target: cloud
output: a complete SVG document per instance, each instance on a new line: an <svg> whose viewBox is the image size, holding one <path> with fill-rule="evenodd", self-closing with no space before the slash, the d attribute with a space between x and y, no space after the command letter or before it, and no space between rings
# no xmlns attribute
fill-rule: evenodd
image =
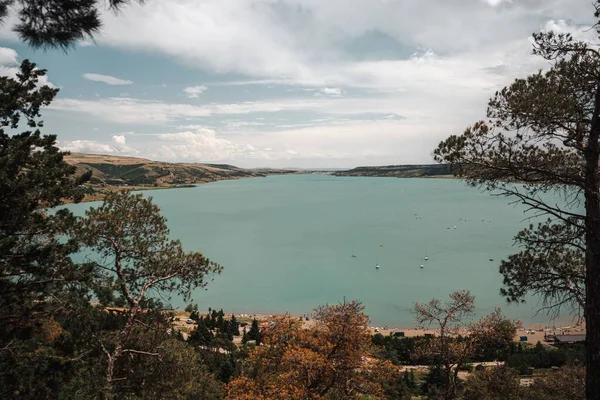
<svg viewBox="0 0 600 400"><path fill-rule="evenodd" d="M91 73L85 73L81 76L85 79L92 81L105 83L109 85L128 85L134 82L130 80L124 80L113 76Z"/></svg>
<svg viewBox="0 0 600 400"><path fill-rule="evenodd" d="M101 154L108 153L112 153L116 150L109 144L106 144L95 141L85 140L75 140L69 141L63 143L59 142L58 145L62 150L73 152L96 153Z"/></svg>
<svg viewBox="0 0 600 400"><path fill-rule="evenodd" d="M127 136L128 145L154 158L167 157L171 160L193 160L198 153L215 160L231 159L242 164L275 165L324 165L330 162L349 167L358 163L411 162L431 162L431 150L446 136L463 131L467 125L484 117L487 99L498 89L549 64L531 54L531 33L544 29L573 33L574 37L597 42L596 32L588 27L595 22L590 3L559 0L455 0L353 0L350 8L347 0L249 0L241 2L233 0L170 0L127 6L120 15L103 14L103 34L95 39L98 46L133 53L151 53L162 60L184 65L185 69L198 69L217 104L174 102L166 90L148 91L155 99L134 96L102 98L84 97L58 98L51 107L60 119L90 117L94 124L136 124L136 132L172 134L171 138L152 135ZM198 98L205 89L202 85L183 89L188 98ZM117 143L108 138L104 144L116 151ZM166 68L165 75L180 71ZM168 81L170 90L178 83ZM157 78L155 88L164 80ZM15 58L7 52L8 61Z"/></svg>
<svg viewBox="0 0 600 400"><path fill-rule="evenodd" d="M16 51L10 48L0 47L0 63L1 65L12 64L16 64L17 62L17 55L18 55Z"/></svg>
<svg viewBox="0 0 600 400"><path fill-rule="evenodd" d="M17 73L21 70L17 65L19 64L18 59L18 53L13 49L4 47L0 47L0 76L5 76L13 78L17 78ZM47 75L38 78L38 87L46 85L50 87L55 87L48 79Z"/></svg>
<svg viewBox="0 0 600 400"><path fill-rule="evenodd" d="M340 88L334 88L326 87L320 90L321 93L334 97L340 97L343 95L344 91Z"/></svg>
<svg viewBox="0 0 600 400"><path fill-rule="evenodd" d="M196 68L222 73L237 73L260 79L283 79L295 82L318 82L328 84L327 79L335 78L337 65L361 59L367 52L371 57L373 49L385 36L388 46L381 49L382 60L401 59L406 57L395 53L420 48L429 48L448 54L479 52L525 38L550 19L560 19L593 22L591 6L586 2L575 4L561 0L511 2L506 0L466 0L458 2L449 2L445 0L427 0L423 3L412 0L354 0L349 8L347 0L288 0L284 1L248 0L241 3L230 0L209 0L198 2L183 0L172 0L127 7L121 15L104 14L104 34L97 42L124 49L157 52ZM362 49L350 45L366 40Z"/></svg>
<svg viewBox="0 0 600 400"><path fill-rule="evenodd" d="M159 122L167 122L181 119L200 118L218 115L236 115L263 112L271 113L286 110L309 109L318 108L320 104L313 99L307 100L297 99L285 101L264 101L237 103L194 105L190 104L170 103L158 100L150 100L122 97L110 97L112 98L92 99L59 98L53 102L50 108L57 111L83 113L94 116L100 119L119 123L146 124L153 124Z"/></svg>
<svg viewBox="0 0 600 400"><path fill-rule="evenodd" d="M496 7L502 3L512 3L512 0L482 0L486 3L492 7Z"/></svg>
<svg viewBox="0 0 600 400"><path fill-rule="evenodd" d="M128 146L124 135L112 135L112 141L108 143L104 143L99 141L87 140L79 140L67 141L63 143L59 142L59 147L63 150L74 152L95 153L101 154L106 153L118 153L122 155L135 155L139 153L139 151Z"/></svg>
<svg viewBox="0 0 600 400"><path fill-rule="evenodd" d="M198 98L200 94L207 90L207 87L203 85L199 85L201 86L192 86L184 88L183 91L187 94L188 98Z"/></svg>

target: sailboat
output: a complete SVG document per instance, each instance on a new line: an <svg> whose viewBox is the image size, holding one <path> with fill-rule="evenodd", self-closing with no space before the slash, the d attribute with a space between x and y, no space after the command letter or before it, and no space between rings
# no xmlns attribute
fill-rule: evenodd
<svg viewBox="0 0 600 400"><path fill-rule="evenodd" d="M377 269L379 269L379 264L378 259L379 261L379 254L377 257L377 261L375 267ZM383 247L383 244L380 244L379 246L381 252L381 248Z"/></svg>

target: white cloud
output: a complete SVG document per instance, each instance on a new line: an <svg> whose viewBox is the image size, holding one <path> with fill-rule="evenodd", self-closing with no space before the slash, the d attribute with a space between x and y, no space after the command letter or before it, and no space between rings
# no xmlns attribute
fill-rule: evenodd
<svg viewBox="0 0 600 400"><path fill-rule="evenodd" d="M4 47L0 47L0 63L1 65L12 64L16 64L17 62L17 52L13 49Z"/></svg>
<svg viewBox="0 0 600 400"><path fill-rule="evenodd" d="M121 123L150 124L158 122L165 122L187 118L199 118L217 115L232 115L247 114L257 112L274 112L286 110L307 109L316 108L320 105L313 100L294 100L282 102L276 101L252 102L225 104L217 104L197 105L174 103L167 103L163 101L121 97L87 100L68 98L60 98L54 101L50 107L51 109L69 112L75 112L88 114L104 120Z"/></svg>
<svg viewBox="0 0 600 400"><path fill-rule="evenodd" d="M207 87L203 85L199 85L201 86L192 86L184 88L183 91L187 94L188 98L198 98L200 94L201 94L207 90Z"/></svg>
<svg viewBox="0 0 600 400"><path fill-rule="evenodd" d="M233 161L240 158L263 158L268 154L268 150L259 150L250 144L237 144L230 140L217 136L216 131L206 128L202 128L194 132L189 131L177 133L168 133L155 135L162 142L155 156L165 160L178 161L212 162L221 161Z"/></svg>
<svg viewBox="0 0 600 400"><path fill-rule="evenodd" d="M170 0L128 7L119 15L105 14L104 34L97 42L122 48L158 52L182 61L191 66L223 73L234 72L258 78L275 79L280 78L300 82L321 80L321 72L328 71L333 75L338 64L346 62L352 54L340 44L349 43L376 31L407 48L432 48L447 53L478 52L528 36L547 20L561 18L568 20L594 22L589 2L574 3L562 0L516 2L497 0L466 0L458 2L443 0L353 0L351 8L347 0L289 0L276 2L268 0L249 0L242 2L230 0L209 0L198 2L183 0ZM499 14L498 6L505 5Z"/></svg>
<svg viewBox="0 0 600 400"><path fill-rule="evenodd" d="M128 146L124 135L112 135L112 141L108 143L104 143L99 141L89 140L76 140L57 143L61 149L73 152L82 152L103 154L104 153L118 153L122 155L134 155L139 153L139 151Z"/></svg>
<svg viewBox="0 0 600 400"><path fill-rule="evenodd" d="M334 97L341 97L344 93L344 91L340 88L334 88L326 87L320 90L321 93Z"/></svg>
<svg viewBox="0 0 600 400"><path fill-rule="evenodd" d="M134 82L130 80L124 80L113 76L91 73L85 73L81 76L85 79L92 81L105 83L109 85L128 85Z"/></svg>
<svg viewBox="0 0 600 400"><path fill-rule="evenodd" d="M431 149L442 139L484 116L486 101L494 92L514 79L547 67L547 63L531 54L531 33L544 29L573 33L574 37L597 42L596 32L588 27L595 22L590 3L559 0L422 0L351 0L306 0L204 0L200 2L185 0L165 0L127 7L119 15L105 14L103 34L97 37L98 46L108 46L131 52L151 52L157 56L215 75L215 82L202 78L217 98L226 99L239 88L240 98L257 99L249 102L226 100L218 104L186 104L129 97L88 99L59 97L51 107L65 118L69 112L93 117L103 122L152 126L152 132L172 126L181 131L170 139L147 135L126 138L136 143L127 144L156 158L167 157L171 160L194 160L194 154L206 154L207 158L260 164L306 162L325 163L328 158L349 166L373 157L376 162L429 162ZM183 92L191 98L199 97L206 87L192 85ZM105 144L115 151L118 143L109 141ZM0 26L0 36L5 37L5 29ZM225 81L229 72L235 81ZM207 128L220 126L218 133ZM3 56L10 61L11 52ZM170 90L177 83L169 82Z"/></svg>
<svg viewBox="0 0 600 400"><path fill-rule="evenodd" d="M493 7L495 7L501 4L502 3L512 3L512 0L482 0L485 2L489 5Z"/></svg>
<svg viewBox="0 0 600 400"><path fill-rule="evenodd" d="M16 78L17 74L20 70L17 64L19 64L18 59L18 54L15 50L10 48L0 47L0 76L5 76L13 78ZM38 77L38 87L46 85L50 87L55 87L48 79L47 74L46 76Z"/></svg>
<svg viewBox="0 0 600 400"><path fill-rule="evenodd" d="M74 152L97 153L101 154L106 153L111 153L115 152L114 148L111 145L102 143L96 141L84 140L75 140L62 143L60 142L58 143L59 147L63 150Z"/></svg>

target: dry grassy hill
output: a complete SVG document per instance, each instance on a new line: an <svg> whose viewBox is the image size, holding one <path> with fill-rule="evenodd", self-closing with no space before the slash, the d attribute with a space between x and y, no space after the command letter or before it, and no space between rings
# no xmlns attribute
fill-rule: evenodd
<svg viewBox="0 0 600 400"><path fill-rule="evenodd" d="M265 176L262 174L254 171L223 164L173 163L159 162L141 158L94 154L73 153L65 157L67 162L77 167L79 172L92 171L91 183L95 185L120 186L141 186L164 187L193 184L246 177Z"/></svg>
<svg viewBox="0 0 600 400"><path fill-rule="evenodd" d="M175 163L159 162L141 158L97 154L73 153L65 157L66 162L75 166L80 174L89 171L93 172L89 184L89 192L84 201L93 201L102 199L107 191L126 189L139 190L190 186L195 184L248 177L263 177L268 174L287 173L291 171L275 170L253 170L240 168L225 164Z"/></svg>

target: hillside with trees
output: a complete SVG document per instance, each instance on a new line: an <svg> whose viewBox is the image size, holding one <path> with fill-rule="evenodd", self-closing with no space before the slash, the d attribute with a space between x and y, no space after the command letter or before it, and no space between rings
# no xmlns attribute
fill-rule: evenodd
<svg viewBox="0 0 600 400"><path fill-rule="evenodd" d="M449 165L431 164L426 164L422 165L400 165L378 166L367 166L357 167L349 170L332 172L332 175L337 176L357 176L380 177L414 178L422 178L427 177L431 178L438 177L453 177L452 171Z"/></svg>

